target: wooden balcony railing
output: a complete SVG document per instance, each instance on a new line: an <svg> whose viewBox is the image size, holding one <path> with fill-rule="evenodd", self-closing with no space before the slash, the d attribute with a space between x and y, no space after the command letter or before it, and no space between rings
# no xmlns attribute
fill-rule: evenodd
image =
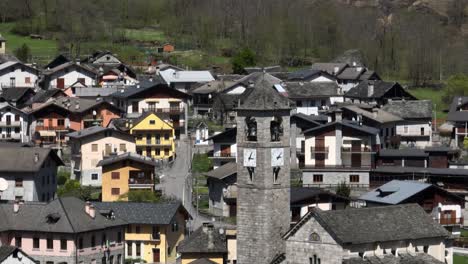
<svg viewBox="0 0 468 264"><path fill-rule="evenodd" d="M218 153L213 153L213 158L235 158L237 157L237 153L233 152L227 153L216 152Z"/></svg>
<svg viewBox="0 0 468 264"><path fill-rule="evenodd" d="M147 112L164 113L182 113L184 112L184 108L177 107L171 107L169 108L142 108L143 112Z"/></svg>
<svg viewBox="0 0 468 264"><path fill-rule="evenodd" d="M327 153L329 152L329 148L327 147L311 147L311 152L314 153Z"/></svg>
<svg viewBox="0 0 468 264"><path fill-rule="evenodd" d="M464 218L437 218L433 219L435 220L441 225L463 225L464 221Z"/></svg>
<svg viewBox="0 0 468 264"><path fill-rule="evenodd" d="M129 185L135 185L133 184L144 185L151 185L155 183L153 179L143 178L129 178Z"/></svg>
<svg viewBox="0 0 468 264"><path fill-rule="evenodd" d="M66 130L68 129L64 126L36 126L36 131L53 131L62 130Z"/></svg>
<svg viewBox="0 0 468 264"><path fill-rule="evenodd" d="M372 149L368 147L364 147L359 149L354 149L350 147L342 147L341 150L344 153L375 153Z"/></svg>

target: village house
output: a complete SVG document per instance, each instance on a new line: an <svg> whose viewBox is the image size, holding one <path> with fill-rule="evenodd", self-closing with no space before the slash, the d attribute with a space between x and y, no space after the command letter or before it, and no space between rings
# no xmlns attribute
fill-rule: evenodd
<svg viewBox="0 0 468 264"><path fill-rule="evenodd" d="M204 84L199 87L192 89L190 92L193 98L192 102L193 104L194 116L204 116L213 114L213 107L214 99L218 93L222 91L233 84L235 82L221 79L219 80L215 80Z"/></svg>
<svg viewBox="0 0 468 264"><path fill-rule="evenodd" d="M316 264L321 263L333 264L354 263L363 264L375 257L385 260L389 257L390 263L400 263L404 260L410 259L409 263L441 263L453 264L453 258L450 237L450 233L437 223L417 204L400 205L343 210L325 211L315 208L309 212L283 236L286 244L286 251L283 257L285 263L295 264L310 263ZM433 261L426 262L428 259Z"/></svg>
<svg viewBox="0 0 468 264"><path fill-rule="evenodd" d="M468 137L468 113L464 112L468 110L468 97L460 96L455 96L452 100L449 108L449 112L447 116L447 121L452 122L453 126L452 136L454 140L454 145L457 147L463 147L464 138Z"/></svg>
<svg viewBox="0 0 468 264"><path fill-rule="evenodd" d="M0 246L0 263L5 264L34 264L37 262L36 261L25 253L20 249L16 247L7 245L2 245L4 246Z"/></svg>
<svg viewBox="0 0 468 264"><path fill-rule="evenodd" d="M113 213L115 217L124 220L127 224L125 232L125 240L126 244L125 251L125 259L142 260L148 263L174 263L178 257L177 252L177 248L187 233L187 222L191 217L180 202L172 201L171 202L151 203L121 202L96 202L94 204L100 212L108 211Z"/></svg>
<svg viewBox="0 0 468 264"><path fill-rule="evenodd" d="M207 139L213 141L213 150L211 154L209 154L209 158L212 159L213 169L215 169L223 165L232 161L236 161L237 157L237 146L236 142L237 128L229 128L224 131L219 133L216 133L212 136Z"/></svg>
<svg viewBox="0 0 468 264"><path fill-rule="evenodd" d="M122 263L124 256L124 230L126 223L119 219L112 217L107 218L101 215L94 206L75 197L57 198L48 203L27 202L23 203L18 201L0 204L0 214L3 218L0 222L0 244L9 245L19 248L39 263L68 263L72 264L87 263L103 264L108 263Z"/></svg>
<svg viewBox="0 0 468 264"><path fill-rule="evenodd" d="M26 113L19 109L6 103L0 103L0 141L6 141L23 142L21 143L29 142L28 123L28 117Z"/></svg>
<svg viewBox="0 0 468 264"><path fill-rule="evenodd" d="M344 102L342 89L334 82L286 82L281 86L286 90L288 98L296 103L297 113L301 113L307 115L318 115L328 110L331 105Z"/></svg>
<svg viewBox="0 0 468 264"><path fill-rule="evenodd" d="M215 80L211 73L208 71L177 71L170 69L159 72L159 75L165 83L172 88L182 92L187 93L197 85L213 81Z"/></svg>
<svg viewBox="0 0 468 264"><path fill-rule="evenodd" d="M209 209L211 214L219 216L230 217L235 217L237 213L237 174L237 166L236 162L229 162L206 173L209 199Z"/></svg>
<svg viewBox="0 0 468 264"><path fill-rule="evenodd" d="M181 264L186 264L197 263L210 263L223 264L227 263L228 250L227 245L226 233L224 228L216 227L211 223L203 223L203 226L194 231L189 238L185 239L179 246L177 251L181 256Z"/></svg>
<svg viewBox="0 0 468 264"><path fill-rule="evenodd" d="M377 166L406 167L433 168L449 168L449 161L453 160L460 153L456 150L448 147L444 147L428 147L424 149L409 148L403 149L384 149L379 151L376 163Z"/></svg>
<svg viewBox="0 0 468 264"><path fill-rule="evenodd" d="M365 103L373 105L381 106L386 104L390 100L418 100L405 90L399 83L395 82L389 82L377 80L370 80L368 81L363 81L345 93L345 101L355 103Z"/></svg>
<svg viewBox="0 0 468 264"><path fill-rule="evenodd" d="M44 77L42 87L46 89L50 88L54 88L63 89L69 87L77 81L85 85L95 86L97 83L98 72L93 68L84 64L77 63L73 62L67 62L57 66L53 68L48 69L44 71Z"/></svg>
<svg viewBox="0 0 468 264"><path fill-rule="evenodd" d="M2 54L2 55L6 53L6 40L0 33L0 54Z"/></svg>
<svg viewBox="0 0 468 264"><path fill-rule="evenodd" d="M367 207L416 203L420 205L436 222L443 226L454 235L461 235L460 230L464 225L463 213L465 206L465 199L449 192L433 184L416 181L402 181L394 180L360 196L359 199L365 202Z"/></svg>
<svg viewBox="0 0 468 264"><path fill-rule="evenodd" d="M106 157L123 154L129 152L136 153L135 138L131 135L114 129L97 126L93 126L88 128L67 134L70 140L69 144L71 147L71 178L79 181L82 186L93 186L100 187L102 183L102 168L97 166L98 162Z"/></svg>
<svg viewBox="0 0 468 264"><path fill-rule="evenodd" d="M337 82L335 77L332 75L324 71L319 70L315 70L309 67L308 68L300 69L296 71L292 72L289 73L287 79L290 82L331 82L329 83Z"/></svg>
<svg viewBox="0 0 468 264"><path fill-rule="evenodd" d="M26 103L34 97L36 93L33 88L25 87L17 87L13 88L3 88L0 94L0 102L6 102L18 108L23 108L23 107L28 104Z"/></svg>
<svg viewBox="0 0 468 264"><path fill-rule="evenodd" d="M126 153L119 155L111 155L98 162L97 166L102 168L102 202L111 202L119 200L119 199L126 200L125 195L132 190L144 190L155 191L155 185L159 183L159 179L155 173L155 169L157 164L153 159L133 153Z"/></svg>
<svg viewBox="0 0 468 264"><path fill-rule="evenodd" d="M396 126L396 134L399 138L399 143L405 146L422 148L432 146L432 119L433 115L432 100L397 100L399 101L392 100L388 100L386 106L385 104L381 109L399 117L405 121L399 122Z"/></svg>
<svg viewBox="0 0 468 264"><path fill-rule="evenodd" d="M342 111L338 109L335 113L335 121L304 131L305 139L305 143L303 175L303 184L308 186L311 185L319 187L328 187L335 186L343 182L353 187L360 187L367 188L369 185L369 172L375 165L375 155L380 143L378 135L379 130L375 128L366 126L349 120L342 120Z"/></svg>
<svg viewBox="0 0 468 264"><path fill-rule="evenodd" d="M22 147L14 145L3 145L0 148L0 179L4 179L7 183L7 189L0 191L0 200L7 200L41 201L44 202L49 201L55 197L57 186L57 171L58 167L64 165L62 161L57 155L55 151L51 149L32 147Z"/></svg>
<svg viewBox="0 0 468 264"><path fill-rule="evenodd" d="M298 113L291 116L290 122L291 126L291 168L298 169L299 166L303 168L305 160L304 154L305 152L305 137L303 132L307 130L315 127L320 126L329 121L327 116L322 120L320 120L322 116L308 115L302 113Z"/></svg>
<svg viewBox="0 0 468 264"><path fill-rule="evenodd" d="M122 64L122 63L115 54L111 54L113 53L109 51L97 51L92 54L88 56L80 62L83 63L87 64L104 65L117 65Z"/></svg>
<svg viewBox="0 0 468 264"><path fill-rule="evenodd" d="M81 130L93 126L100 126L107 127L111 120L120 117L122 110L107 101L65 97L62 97L55 100L50 101L40 106L29 111L30 119L30 132L36 144L45 144L49 145L58 144L66 144L67 142L65 137L69 132Z"/></svg>
<svg viewBox="0 0 468 264"><path fill-rule="evenodd" d="M0 64L0 89L8 88L21 87L25 87L34 88L37 83L39 75L39 70L36 69L21 62L17 61L8 61Z"/></svg>
<svg viewBox="0 0 468 264"><path fill-rule="evenodd" d="M187 94L171 88L164 84L159 83L144 87L139 86L122 89L112 95L115 105L125 110L127 118L137 118L147 112L153 112L166 123L170 123L174 127L176 139L186 136L187 131L188 109L188 99L191 97Z"/></svg>
<svg viewBox="0 0 468 264"><path fill-rule="evenodd" d="M27 108L23 110L29 110L34 109L46 103L62 97L70 97L63 91L65 90L54 88L50 88L46 90L40 90L31 98L27 101L25 103L26 107Z"/></svg>

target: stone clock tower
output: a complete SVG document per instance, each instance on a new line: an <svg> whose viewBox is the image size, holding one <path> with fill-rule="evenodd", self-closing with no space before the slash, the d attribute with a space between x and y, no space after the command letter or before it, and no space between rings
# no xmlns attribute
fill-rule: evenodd
<svg viewBox="0 0 468 264"><path fill-rule="evenodd" d="M261 79L252 86L246 89L253 89L246 92L247 96L240 101L237 110L237 182L238 186L237 209L237 259L239 264L266 264L271 262L275 256L285 252L284 242L281 237L289 229L290 217L290 109L289 100L277 92L271 83Z"/></svg>

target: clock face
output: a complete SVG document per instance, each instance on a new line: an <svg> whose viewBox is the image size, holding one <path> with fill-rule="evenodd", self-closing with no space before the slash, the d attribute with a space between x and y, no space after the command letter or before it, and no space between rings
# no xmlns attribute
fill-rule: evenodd
<svg viewBox="0 0 468 264"><path fill-rule="evenodd" d="M256 149L244 149L244 155L243 162L245 167L256 167Z"/></svg>
<svg viewBox="0 0 468 264"><path fill-rule="evenodd" d="M272 149L271 150L271 164L273 167L282 166L284 165L284 148L274 148Z"/></svg>

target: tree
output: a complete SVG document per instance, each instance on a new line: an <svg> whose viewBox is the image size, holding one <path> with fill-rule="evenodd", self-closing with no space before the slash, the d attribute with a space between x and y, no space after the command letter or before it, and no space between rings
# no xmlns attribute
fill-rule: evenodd
<svg viewBox="0 0 468 264"><path fill-rule="evenodd" d="M457 75L450 76L448 80L447 81L445 92L443 99L446 104L450 103L453 97L456 96L464 96L468 95L468 75L462 74L455 74Z"/></svg>
<svg viewBox="0 0 468 264"><path fill-rule="evenodd" d="M76 197L83 200L90 200L91 198L92 191L92 187L88 186L81 186L79 182L79 181L70 179L62 186L61 186L57 189L57 193L58 197Z"/></svg>
<svg viewBox="0 0 468 264"><path fill-rule="evenodd" d="M119 197L119 200L127 200L130 202L151 202L155 203L161 201L162 197L161 197L160 193L154 192L150 190L130 190L129 192L124 194Z"/></svg>
<svg viewBox="0 0 468 264"><path fill-rule="evenodd" d="M349 186L343 181L337 186L336 190L336 194L345 197L350 197L351 190Z"/></svg>
<svg viewBox="0 0 468 264"><path fill-rule="evenodd" d="M21 47L17 48L14 52L15 56L21 61L24 62L28 62L31 56L31 52L29 46L24 43Z"/></svg>
<svg viewBox="0 0 468 264"><path fill-rule="evenodd" d="M233 73L238 74L244 74L245 72L244 68L250 66L255 66L256 62L256 58L255 53L251 50L247 48L244 48L232 58L232 65Z"/></svg>

